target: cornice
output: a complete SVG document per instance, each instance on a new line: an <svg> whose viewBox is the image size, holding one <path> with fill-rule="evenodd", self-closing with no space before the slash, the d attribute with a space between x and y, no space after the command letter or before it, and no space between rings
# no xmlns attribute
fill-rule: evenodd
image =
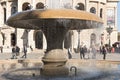
<svg viewBox="0 0 120 80"><path fill-rule="evenodd" d="M107 2L119 2L120 0L107 0Z"/></svg>
<svg viewBox="0 0 120 80"><path fill-rule="evenodd" d="M12 2L16 0L0 0L0 3L5 2Z"/></svg>
<svg viewBox="0 0 120 80"><path fill-rule="evenodd" d="M106 4L106 0L89 0L90 2L99 3Z"/></svg>

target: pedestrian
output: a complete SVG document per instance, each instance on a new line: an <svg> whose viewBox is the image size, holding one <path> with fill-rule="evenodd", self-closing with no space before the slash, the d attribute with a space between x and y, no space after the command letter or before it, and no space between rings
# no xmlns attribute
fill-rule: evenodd
<svg viewBox="0 0 120 80"><path fill-rule="evenodd" d="M100 46L99 49L100 54L102 54L102 46Z"/></svg>
<svg viewBox="0 0 120 80"><path fill-rule="evenodd" d="M85 52L83 47L81 45L80 50L80 57L81 59L85 59Z"/></svg>
<svg viewBox="0 0 120 80"><path fill-rule="evenodd" d="M13 46L12 51L12 55L11 59L17 59L16 54L16 48L17 47Z"/></svg>
<svg viewBox="0 0 120 80"><path fill-rule="evenodd" d="M20 49L17 45L16 47L16 56L19 56L20 54Z"/></svg>
<svg viewBox="0 0 120 80"><path fill-rule="evenodd" d="M111 50L112 53L116 52L115 51L114 47L112 47Z"/></svg>
<svg viewBox="0 0 120 80"><path fill-rule="evenodd" d="M69 47L68 52L68 58L71 59L72 57L72 53Z"/></svg>
<svg viewBox="0 0 120 80"><path fill-rule="evenodd" d="M86 45L82 48L84 48L84 52L87 53L87 49Z"/></svg>
<svg viewBox="0 0 120 80"><path fill-rule="evenodd" d="M105 46L103 46L102 49L103 58L105 61L106 58L107 50Z"/></svg>
<svg viewBox="0 0 120 80"><path fill-rule="evenodd" d="M31 51L33 51L33 49L31 45L30 46Z"/></svg>
<svg viewBox="0 0 120 80"><path fill-rule="evenodd" d="M3 52L3 46L0 46L0 50L2 54Z"/></svg>
<svg viewBox="0 0 120 80"><path fill-rule="evenodd" d="M27 47L25 45L23 48L23 53L24 53L22 57L20 58L27 58Z"/></svg>
<svg viewBox="0 0 120 80"><path fill-rule="evenodd" d="M83 48L84 50L84 55L86 59L86 55L88 51L88 50L85 44Z"/></svg>

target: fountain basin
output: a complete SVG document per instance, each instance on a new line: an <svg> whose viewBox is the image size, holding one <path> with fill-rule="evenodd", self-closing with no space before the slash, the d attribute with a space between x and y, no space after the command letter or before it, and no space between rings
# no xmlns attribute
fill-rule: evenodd
<svg viewBox="0 0 120 80"><path fill-rule="evenodd" d="M44 27L48 27L52 25L54 28L55 24L53 25L53 23L67 24L68 25L68 23L72 23L73 24L69 24L72 26L66 26L71 28L74 29L78 29L79 27L83 27L83 29L91 28L101 26L102 22L103 23L102 19L97 16L97 15L87 12L78 10L64 9L48 9L46 10L33 10L20 12L12 16L7 20L7 24L10 26L19 28L34 29L43 29ZM57 25L59 28L58 24ZM51 22L52 24L50 24Z"/></svg>

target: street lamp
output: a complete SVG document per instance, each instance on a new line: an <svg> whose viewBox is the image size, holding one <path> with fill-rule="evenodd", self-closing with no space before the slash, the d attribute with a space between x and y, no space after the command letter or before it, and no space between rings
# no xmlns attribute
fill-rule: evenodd
<svg viewBox="0 0 120 80"><path fill-rule="evenodd" d="M110 36L113 30L114 29L110 26L106 28L106 30L109 35L109 51L110 49L111 45L110 47L111 43Z"/></svg>

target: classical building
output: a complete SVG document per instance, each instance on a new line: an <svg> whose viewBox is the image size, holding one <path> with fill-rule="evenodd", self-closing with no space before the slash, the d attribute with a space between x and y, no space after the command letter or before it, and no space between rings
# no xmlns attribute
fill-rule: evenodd
<svg viewBox="0 0 120 80"><path fill-rule="evenodd" d="M120 41L120 32L118 32L118 41Z"/></svg>
<svg viewBox="0 0 120 80"><path fill-rule="evenodd" d="M23 45L27 45L29 50L30 49L32 48L35 49L40 49L45 50L47 45L45 37L41 30L30 30L15 28L10 27L5 24L7 19L18 12L24 11L32 9L32 10L37 9L59 9L57 8L63 9L67 9L82 10L93 13L94 14L98 16L102 19L104 23L102 27L101 25L101 28L92 29L78 30L73 30L68 32L70 33L67 33L66 37L63 43L64 44L63 48L67 48L78 49L76 48L80 45L86 45L88 48L92 46L93 45L100 46L104 44L111 44L117 41L118 32L117 29L117 2L120 0L0 0L0 46L3 46L4 50L4 52L11 51L11 47L15 45L18 45L21 49L22 52ZM28 26L27 24L26 26ZM111 28L111 32L110 30ZM110 31L107 31L108 30Z"/></svg>

